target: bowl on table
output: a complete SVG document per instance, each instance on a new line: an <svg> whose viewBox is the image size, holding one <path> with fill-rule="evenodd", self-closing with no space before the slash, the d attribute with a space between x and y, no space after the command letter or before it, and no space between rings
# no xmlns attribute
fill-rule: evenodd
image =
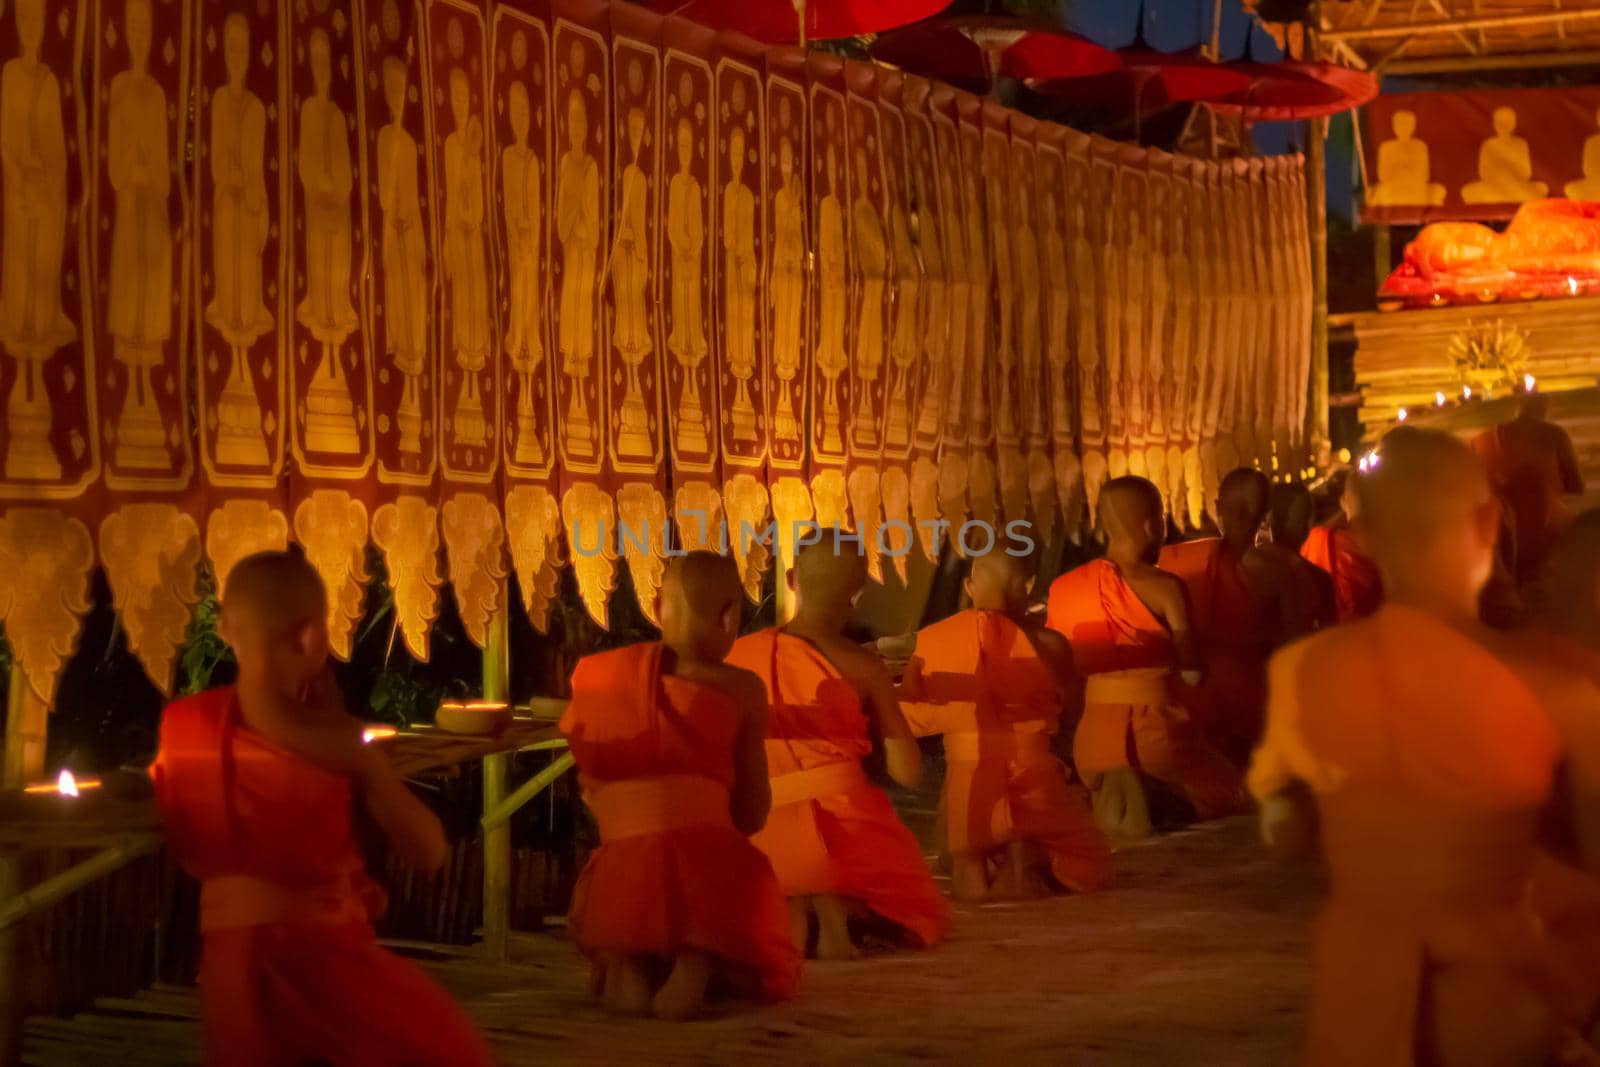
<svg viewBox="0 0 1600 1067"><path fill-rule="evenodd" d="M448 702L440 704L435 717L435 724L438 729L455 734L473 736L484 736L496 734L510 724L513 710L504 702L475 701L471 702Z"/></svg>

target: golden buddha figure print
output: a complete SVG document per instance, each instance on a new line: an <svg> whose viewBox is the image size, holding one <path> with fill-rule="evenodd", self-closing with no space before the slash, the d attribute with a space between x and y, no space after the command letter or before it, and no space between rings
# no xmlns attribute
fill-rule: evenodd
<svg viewBox="0 0 1600 1067"><path fill-rule="evenodd" d="M884 361L884 324L883 317L887 276L887 248L882 219L875 201L876 178L866 150L858 146L853 153L856 182L852 201L850 234L855 267L857 290L854 345L856 389L854 394L852 440L859 449L871 451L881 447L876 421L877 409L873 399Z"/></svg>
<svg viewBox="0 0 1600 1067"><path fill-rule="evenodd" d="M768 287L772 316L772 344L774 373L778 383L772 430L777 440L798 443L800 438L794 391L802 360L802 316L804 308L804 275L806 254L804 193L797 170L794 143L788 135L779 137L777 150L780 183L772 195L773 224Z"/></svg>
<svg viewBox="0 0 1600 1067"><path fill-rule="evenodd" d="M1394 113L1391 120L1392 137L1379 145L1377 165L1378 179L1368 192L1367 203L1371 206L1437 206L1443 203L1447 192L1444 185L1431 181L1429 144L1417 137L1417 115L1412 111L1403 108Z"/></svg>
<svg viewBox="0 0 1600 1067"><path fill-rule="evenodd" d="M756 245L755 196L745 182L746 135L743 126L736 120L728 130L728 178L722 192L721 227L725 365L737 383L731 414L731 434L736 441L758 441L759 418L749 392L756 366L756 294L759 276Z"/></svg>
<svg viewBox="0 0 1600 1067"><path fill-rule="evenodd" d="M331 98L332 71L331 46L326 31L317 26L306 44L314 91L301 105L296 167L304 198L305 228L304 296L297 310L297 319L317 341L317 350L308 356L316 360L306 397L305 438L308 449L351 456L361 451L353 405L339 350L359 323L350 295L353 169L346 116Z"/></svg>
<svg viewBox="0 0 1600 1067"><path fill-rule="evenodd" d="M841 181L835 148L830 142L824 153L825 187L818 204L817 267L819 294L816 366L823 379L824 388L821 400L822 450L830 454L840 454L844 448L840 418L839 379L848 367L845 342L847 294L846 257L843 211L840 201Z"/></svg>
<svg viewBox="0 0 1600 1067"><path fill-rule="evenodd" d="M508 320L505 344L510 365L517 378L517 402L512 459L520 466L538 466L546 462L534 406L535 387L545 356L543 301L545 282L543 268L544 183L540 156L529 143L532 109L527 85L520 78L511 82L507 91L507 113L512 139L501 151L501 178L508 279Z"/></svg>
<svg viewBox="0 0 1600 1067"><path fill-rule="evenodd" d="M77 340L77 329L63 310L61 299L68 213L67 152L59 78L40 55L45 33L45 0L20 0L12 6L20 51L0 68L0 196L3 200L4 229L0 231L0 347L16 363L16 373L6 401L5 416L10 428L3 469L6 481L57 479L63 471L51 442L52 409L44 388L44 364L58 349Z"/></svg>
<svg viewBox="0 0 1600 1067"><path fill-rule="evenodd" d="M419 188L419 147L405 126L409 73L405 60L391 54L382 61L382 81L388 121L378 131L376 150L379 206L382 218L380 245L383 272L380 279L386 355L395 370L403 377L403 388L396 414L399 452L406 454L422 453L424 390L429 351L428 330L429 259Z"/></svg>
<svg viewBox="0 0 1600 1067"><path fill-rule="evenodd" d="M698 147L693 123L686 112L677 119L673 143L675 166L668 188L666 236L671 257L668 348L676 359L683 381L678 401L676 436L679 449L699 456L709 448L701 385L702 369L709 349L705 329L703 271L706 227L702 187L694 172L694 159ZM687 109L689 101L689 81L686 75L679 90L680 103Z"/></svg>
<svg viewBox="0 0 1600 1067"><path fill-rule="evenodd" d="M652 203L649 179L641 165L646 123L645 111L640 106L629 107L625 122L627 160L620 178L620 208L615 218L614 249L612 253L611 285L614 309L613 342L626 367L618 448L623 455L648 457L654 454L655 444L640 378L640 369L654 349L649 319L651 271L651 251L647 221ZM632 65L642 85L642 71L637 60Z"/></svg>
<svg viewBox="0 0 1600 1067"><path fill-rule="evenodd" d="M1581 158L1582 178L1566 183L1564 193L1569 200L1600 201L1600 132L1589 135L1584 141ZM1600 112L1596 112L1596 124L1600 126Z"/></svg>
<svg viewBox="0 0 1600 1067"><path fill-rule="evenodd" d="M1518 203L1545 196L1548 192L1548 184L1533 179L1531 152L1527 140L1516 135L1517 115L1513 108L1502 106L1494 110L1491 119L1494 131L1492 135L1481 142L1478 157L1478 180L1465 185L1460 192L1461 199L1468 204L1499 203Z"/></svg>
<svg viewBox="0 0 1600 1067"><path fill-rule="evenodd" d="M887 449L903 454L911 439L910 411L914 382L914 369L923 350L921 295L923 291L923 270L912 237L910 219L900 182L891 182L888 191L890 241L894 276L893 323L889 341L889 351L892 373L888 386L884 439Z"/></svg>
<svg viewBox="0 0 1600 1067"><path fill-rule="evenodd" d="M168 200L172 182L166 90L149 70L153 31L151 0L127 0L123 8L123 40L126 46L125 67L112 77L107 94L107 169L114 196L111 223L110 285L106 308L107 326L113 340L112 357L125 368L127 376L123 406L115 428L114 462L117 466L137 470L162 470L170 467L166 429L155 396L155 372L165 365L166 347L172 336L173 232Z"/></svg>
<svg viewBox="0 0 1600 1067"><path fill-rule="evenodd" d="M566 144L558 164L556 199L556 233L563 252L557 330L562 373L570 379L570 395L563 428L566 453L585 460L599 457L586 389L593 373L595 338L596 286L601 224L599 167L589 147L590 127L585 94L574 86L567 93L565 126ZM574 43L574 56L582 57L582 45Z"/></svg>
<svg viewBox="0 0 1600 1067"><path fill-rule="evenodd" d="M453 127L442 145L444 184L443 263L450 317L449 346L460 382L452 426L455 444L479 448L487 442L487 424L481 386L492 342L487 251L485 179L485 134L482 121L474 106L471 82L464 67L454 66L448 74L448 93Z"/></svg>

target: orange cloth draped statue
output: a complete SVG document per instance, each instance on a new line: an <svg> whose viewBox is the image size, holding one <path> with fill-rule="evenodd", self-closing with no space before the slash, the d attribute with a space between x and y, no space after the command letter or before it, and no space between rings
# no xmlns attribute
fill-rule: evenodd
<svg viewBox="0 0 1600 1067"><path fill-rule="evenodd" d="M1033 869L1043 867L1060 887L1081 892L1106 888L1112 876L1110 848L1096 825L1084 790L1069 781L1068 772L1051 748L1062 711L1061 677L1038 645L1052 640L1070 672L1070 653L1059 635L1047 630L1032 635L1009 616L1005 594L985 598L979 585L1000 586L1007 576L989 577L984 572L1017 572L1015 561L1002 553L976 558L968 585L976 606L919 631L916 656L901 689L906 717L917 734L943 734L947 768L941 801L958 898L1038 895L1044 888ZM1006 886L989 887L987 867L991 854L1006 850ZM1018 582L1025 605L1027 582Z"/></svg>
<svg viewBox="0 0 1600 1067"><path fill-rule="evenodd" d="M1249 774L1250 789L1261 802L1264 837L1278 845L1304 834L1303 796L1314 797L1332 891L1314 930L1312 999L1305 1061L1310 1065L1545 1064L1574 1040L1580 1010L1529 900L1542 823L1552 808L1554 771L1563 754L1563 736L1548 702L1523 669L1489 651L1493 637L1477 623L1477 597L1492 565L1499 513L1481 469L1466 446L1442 433L1402 428L1384 439L1380 466L1360 479L1362 531L1391 581L1386 604L1370 618L1315 635L1276 654L1269 669L1269 724Z"/></svg>
<svg viewBox="0 0 1600 1067"><path fill-rule="evenodd" d="M173 703L163 714L159 754L151 771L169 843L181 865L201 882L202 959L200 985L209 1064L230 1067L296 1067L313 1062L345 1067L488 1065L488 1050L458 1006L414 965L378 946L370 921L382 910L383 892L366 876L353 827L353 805L363 803L401 856L424 869L442 866L447 848L439 824L391 772L379 753L360 744L360 723L344 714L327 671L326 610L321 582L304 560L286 553L262 553L237 563L224 590L219 628L237 654L239 686L215 689Z"/></svg>
<svg viewBox="0 0 1600 1067"><path fill-rule="evenodd" d="M790 942L785 901L767 858L747 838L765 819L767 801L762 742L765 703L757 679L721 662L737 633L741 594L733 561L708 553L690 553L667 570L661 593L663 642L641 644L585 657L573 671L571 703L560 724L579 769L584 798L599 823L601 842L576 884L569 921L574 941L595 962L597 987L608 1010L681 1019L697 1011L709 981L721 978L735 990L768 1000L787 998L797 990L801 960Z"/></svg>
<svg viewBox="0 0 1600 1067"><path fill-rule="evenodd" d="M865 565L853 547L838 548L826 533L822 542L804 547L796 561L799 607L790 624L749 635L737 641L728 661L762 677L770 704L766 750L772 790L772 813L755 842L766 852L791 903L791 922L796 943L807 945L815 916L817 958L848 958L856 953L847 928L852 911L887 920L909 944L925 947L941 940L949 924L949 907L938 892L917 841L898 818L886 794L867 779L859 761L872 750L868 712L883 736L890 775L905 785L916 785L922 756L899 710L887 672L877 658L839 636L865 578Z"/></svg>
<svg viewBox="0 0 1600 1067"><path fill-rule="evenodd" d="M1143 783L1153 778L1177 790L1203 820L1243 811L1245 800L1240 776L1202 736L1187 712L1171 698L1172 674L1179 669L1193 685L1203 676L1189 627L1186 597L1180 581L1151 565L1160 547L1164 519L1159 494L1145 479L1124 477L1106 483L1099 512L1109 538L1107 558L1090 562L1056 579L1050 590L1047 625L1068 639L1077 670L1086 680L1083 714L1074 737L1074 764L1093 795L1097 821L1114 840L1147 836L1152 827Z"/></svg>

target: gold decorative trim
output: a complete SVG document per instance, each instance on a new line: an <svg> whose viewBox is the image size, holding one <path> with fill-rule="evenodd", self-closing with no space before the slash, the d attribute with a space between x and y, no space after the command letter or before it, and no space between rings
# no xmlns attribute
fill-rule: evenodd
<svg viewBox="0 0 1600 1067"><path fill-rule="evenodd" d="M365 549L368 538L368 515L365 505L343 490L321 489L314 491L296 507L293 521L294 539L304 547L307 559L319 573L327 590L330 645L333 653L341 659L349 659L354 625L362 614L365 584L370 579L366 569Z"/></svg>
<svg viewBox="0 0 1600 1067"><path fill-rule="evenodd" d="M997 477L994 462L986 452L974 451L970 458L968 478L970 513L974 520L996 525L999 517L999 509Z"/></svg>
<svg viewBox="0 0 1600 1067"><path fill-rule="evenodd" d="M874 536L875 547L880 536L885 547L889 550L889 558L903 586L907 580L908 556L915 539L911 521L910 499L911 487L906 471L903 466L890 466L883 471L880 481L880 495L886 528L889 523L903 523L907 528L889 527Z"/></svg>
<svg viewBox="0 0 1600 1067"><path fill-rule="evenodd" d="M967 497L969 466L965 455L952 449L941 456L939 464L938 499L941 515L948 520L952 529L951 534L965 521L968 511Z"/></svg>
<svg viewBox="0 0 1600 1067"><path fill-rule="evenodd" d="M561 503L562 520L568 532L574 570L581 598L594 621L604 629L609 629L609 597L615 587L616 533L614 504L610 495L594 483L578 482L563 492Z"/></svg>
<svg viewBox="0 0 1600 1067"><path fill-rule="evenodd" d="M738 564L746 598L759 604L764 575L771 562L773 548L761 538L769 511L769 496L766 487L753 475L740 473L727 480L723 489L729 548Z"/></svg>
<svg viewBox="0 0 1600 1067"><path fill-rule="evenodd" d="M83 615L91 608L89 577L95 562L93 539L84 523L50 508L12 507L0 516L0 572L7 576L0 586L0 624L4 624L6 640L33 693L47 706L52 702L62 666L75 652Z"/></svg>
<svg viewBox="0 0 1600 1067"><path fill-rule="evenodd" d="M130 648L162 695L171 695L176 654L185 640L191 609L200 597L197 580L201 551L200 531L193 517L169 503L141 503L125 505L103 519L99 531L99 552L113 596L113 602Z"/></svg>
<svg viewBox="0 0 1600 1067"><path fill-rule="evenodd" d="M1084 453L1082 464L1085 498L1090 526L1094 527L1098 521L1099 495L1109 476L1109 468L1107 456L1102 450L1092 449Z"/></svg>
<svg viewBox="0 0 1600 1067"><path fill-rule="evenodd" d="M798 477L786 476L778 479L771 487L771 504L777 528L776 543L782 570L779 576L780 582L793 566L796 552L796 526L812 521L814 514L812 499L805 483Z"/></svg>
<svg viewBox="0 0 1600 1067"><path fill-rule="evenodd" d="M659 626L656 603L665 567L662 538L667 528L667 502L661 491L651 484L635 482L622 485L616 493L620 546L628 564L634 587L636 600L644 616L653 624Z"/></svg>
<svg viewBox="0 0 1600 1067"><path fill-rule="evenodd" d="M882 553L878 540L882 517L880 501L880 473L875 467L859 466L850 471L847 481L847 490L858 533L862 541L862 547L867 563L869 577L880 584L883 580Z"/></svg>
<svg viewBox="0 0 1600 1067"><path fill-rule="evenodd" d="M477 493L459 493L444 503L442 510L442 531L446 548L450 580L463 625L469 637L481 648L487 644L489 621L501 606L505 579L508 574L504 549L506 537L499 511L488 497Z"/></svg>
<svg viewBox="0 0 1600 1067"><path fill-rule="evenodd" d="M939 469L927 456L918 456L914 461L910 478L909 493L917 540L929 562L937 564L938 560L937 544L941 541L937 524L941 516L939 486Z"/></svg>
<svg viewBox="0 0 1600 1067"><path fill-rule="evenodd" d="M205 553L211 564L216 590L219 597L234 566L245 557L264 551L282 551L287 548L289 529L287 516L263 500L229 500L212 510L207 520L205 535Z"/></svg>
<svg viewBox="0 0 1600 1067"><path fill-rule="evenodd" d="M838 526L843 529L849 528L851 524L846 480L843 472L837 469L827 469L814 476L811 482L811 500L817 522L826 527Z"/></svg>
<svg viewBox="0 0 1600 1067"><path fill-rule="evenodd" d="M682 549L686 551L724 551L728 549L723 537L724 509L723 502L714 485L701 481L689 481L677 488L675 494L674 526ZM737 531L729 530L726 537L731 540Z"/></svg>
<svg viewBox="0 0 1600 1067"><path fill-rule="evenodd" d="M373 515L372 538L384 555L397 618L407 647L413 657L421 661L428 660L430 629L439 612L439 587L442 583L438 555L439 544L438 509L420 496L400 496L395 501L380 506Z"/></svg>
<svg viewBox="0 0 1600 1067"><path fill-rule="evenodd" d="M542 486L521 485L514 488L507 495L504 506L507 538L513 566L517 575L523 604L535 629L542 633L547 632L551 601L558 595L561 539L562 535L560 508L555 496Z"/></svg>
<svg viewBox="0 0 1600 1067"><path fill-rule="evenodd" d="M1041 549L1053 538L1060 509L1055 470L1050 455L1045 449L1031 449L1026 455L1026 489L1037 534L1035 538Z"/></svg>

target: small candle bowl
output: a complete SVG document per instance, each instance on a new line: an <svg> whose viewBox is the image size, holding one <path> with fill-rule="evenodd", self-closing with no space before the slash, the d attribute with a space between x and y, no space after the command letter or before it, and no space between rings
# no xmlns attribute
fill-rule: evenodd
<svg viewBox="0 0 1600 1067"><path fill-rule="evenodd" d="M440 705L436 713L435 725L443 731L463 735L482 736L495 734L510 724L513 709L505 702L475 701L471 702L447 702Z"/></svg>

